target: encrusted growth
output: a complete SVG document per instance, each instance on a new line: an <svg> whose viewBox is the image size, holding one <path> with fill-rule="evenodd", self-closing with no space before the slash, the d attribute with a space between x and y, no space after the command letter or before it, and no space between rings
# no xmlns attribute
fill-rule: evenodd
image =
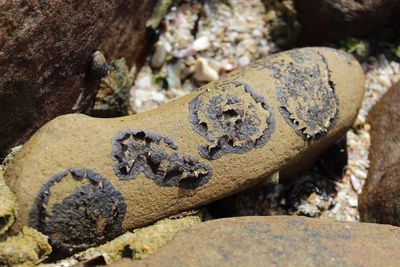
<svg viewBox="0 0 400 267"><path fill-rule="evenodd" d="M114 137L112 147L112 154L114 162L114 170L117 176L124 180L132 179L138 176L142 172L159 186L177 186L183 188L195 188L208 182L211 175L211 167L207 164L201 162L191 156L181 156L178 152L178 147L174 144L173 139L151 132L127 130L119 133Z"/></svg>
<svg viewBox="0 0 400 267"><path fill-rule="evenodd" d="M30 225L45 234L49 236L52 243L56 247L73 251L84 249L91 246L98 245L121 234L123 230L122 225L126 210L126 204L120 192L114 188L108 180L95 172L85 169L70 169L59 173L50 178L48 182L44 185L38 194L30 216Z"/></svg>
<svg viewBox="0 0 400 267"><path fill-rule="evenodd" d="M219 159L223 154L230 153L245 153L252 149L261 147L267 142L275 127L275 120L272 112L263 97L255 92L250 86L239 81L218 83L214 89L208 89L195 98L189 103L190 115L190 121L193 129L205 138L209 143L199 146L199 153L204 157L208 159Z"/></svg>
<svg viewBox="0 0 400 267"><path fill-rule="evenodd" d="M271 69L275 78L277 79L277 98L280 104L280 112L287 122L296 132L300 136L305 140L316 140L325 135L335 124L337 120L339 112L339 100L335 92L334 84L331 80L327 61L324 56L316 52L300 53L296 51L289 52L290 59L272 60L267 63L267 67Z"/></svg>

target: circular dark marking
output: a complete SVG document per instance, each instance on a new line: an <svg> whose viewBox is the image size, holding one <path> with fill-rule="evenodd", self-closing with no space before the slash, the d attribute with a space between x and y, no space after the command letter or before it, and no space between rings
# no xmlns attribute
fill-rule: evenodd
<svg viewBox="0 0 400 267"><path fill-rule="evenodd" d="M283 59L273 60L267 63L268 68L272 70L273 75L277 81L277 99L280 104L280 112L286 121L303 140L317 140L328 133L335 125L339 114L339 99L335 92L335 84L331 81L330 72L326 58L318 52L294 51L289 52L290 60Z"/></svg>
<svg viewBox="0 0 400 267"><path fill-rule="evenodd" d="M275 128L275 120L274 115L263 97L253 90L250 86L239 81L220 83L215 85L216 88L206 90L195 98L189 103L190 121L193 129L207 140L209 144L199 145L199 153L204 157L208 159L219 159L223 154L232 153L244 153L254 148L259 148L266 144Z"/></svg>
<svg viewBox="0 0 400 267"><path fill-rule="evenodd" d="M170 137L164 137L156 133L141 131L127 130L119 133L113 138L112 147L112 157L114 161L114 171L117 176L123 180L135 179L142 171L148 177L154 181L157 185L170 187L175 186L188 189L192 189L203 185L207 183L212 174L211 168L208 164L200 162L196 158L189 156L181 156L178 152L178 148Z"/></svg>
<svg viewBox="0 0 400 267"><path fill-rule="evenodd" d="M118 236L123 232L122 225L126 210L126 205L123 197L119 191L115 189L109 181L101 175L86 169L71 169L58 173L49 179L42 187L37 196L32 210L30 216L30 225L46 235L48 235L53 246L73 252L85 249L89 247L98 245Z"/></svg>

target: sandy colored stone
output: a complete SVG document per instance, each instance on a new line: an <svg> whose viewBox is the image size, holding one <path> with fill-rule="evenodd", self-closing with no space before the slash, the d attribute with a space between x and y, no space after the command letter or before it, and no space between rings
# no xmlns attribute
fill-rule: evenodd
<svg viewBox="0 0 400 267"><path fill-rule="evenodd" d="M150 39L145 25L147 20L151 15L156 0L115 0L107 1L97 0L83 1L79 0L67 1L28 1L17 0L0 2L0 85L0 156L9 148L24 141L45 123L59 115L76 112L88 112L93 104L99 81L94 72L90 74L91 55L97 50L101 51L109 62L115 58L125 57L130 64L140 62L144 57Z"/></svg>
<svg viewBox="0 0 400 267"><path fill-rule="evenodd" d="M9 237L4 241L0 243L0 266L33 266L39 263L45 259L52 251L51 247L48 242L48 238L36 230L28 227L24 227L21 232L17 236Z"/></svg>
<svg viewBox="0 0 400 267"><path fill-rule="evenodd" d="M358 62L348 55L330 48L305 48L276 54L230 74L227 78L208 84L193 93L154 110L142 114L112 119L97 119L82 115L69 115L59 117L44 126L27 142L7 169L4 177L18 199L20 211L13 231L18 231L24 225L31 225L49 235L53 242L61 246L76 247L101 243L125 231L143 226L165 217L206 204L250 187L264 181L266 177L276 172L289 173L304 167L311 163L319 153L332 144L352 126L361 103L364 91L364 75ZM73 183L79 187L67 186L73 191L63 190L63 183Z"/></svg>
<svg viewBox="0 0 400 267"><path fill-rule="evenodd" d="M134 260L142 259L155 252L159 248L167 243L174 237L176 233L197 224L201 223L201 217L198 213L186 217L175 219L165 219L160 221L153 225L139 229L133 232L128 232L105 244L95 248L91 248L85 251L78 253L67 259L63 260L51 265L55 267L57 266L68 267L80 263L84 266L90 262L99 261L100 257L107 265L119 260L123 257L127 257Z"/></svg>
<svg viewBox="0 0 400 267"><path fill-rule="evenodd" d="M372 35L386 26L393 24L397 24L397 15L400 9L400 0L365 0L361 1L357 0L293 0L298 14L297 18L303 27L302 37L304 40L313 41L339 40L348 37L359 37Z"/></svg>
<svg viewBox="0 0 400 267"><path fill-rule="evenodd" d="M370 164L367 181L363 188L363 191L360 197L360 205L359 205L361 220L367 222L386 223L400 226L400 109L399 105L400 101L400 83L397 83L389 90L373 108L369 114L367 122L371 125L370 135L371 137L371 145L369 149L369 154Z"/></svg>
<svg viewBox="0 0 400 267"><path fill-rule="evenodd" d="M4 177L4 173L7 165L12 159L19 150L20 150L21 146L19 146L12 149L11 151L6 157L0 166L0 237L9 229L14 222L17 214L18 207L15 195L11 191L5 182Z"/></svg>
<svg viewBox="0 0 400 267"><path fill-rule="evenodd" d="M350 266L398 266L400 259L400 228L386 225L359 223L342 223L301 217L281 216L253 216L231 218L208 221L178 233L173 240L146 259L134 263L130 266Z"/></svg>

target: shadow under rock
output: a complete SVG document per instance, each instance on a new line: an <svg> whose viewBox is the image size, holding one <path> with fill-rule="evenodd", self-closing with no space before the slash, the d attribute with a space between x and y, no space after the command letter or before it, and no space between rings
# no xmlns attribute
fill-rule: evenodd
<svg viewBox="0 0 400 267"><path fill-rule="evenodd" d="M319 157L313 166L309 169L298 175L290 177L275 185L266 185L262 184L231 196L209 204L206 208L211 217L218 218L238 216L273 215L288 215L292 214L301 215L312 217L319 217L324 210L328 210L334 206L334 198L337 193L335 187L335 183L341 180L347 161L346 140L343 138Z"/></svg>

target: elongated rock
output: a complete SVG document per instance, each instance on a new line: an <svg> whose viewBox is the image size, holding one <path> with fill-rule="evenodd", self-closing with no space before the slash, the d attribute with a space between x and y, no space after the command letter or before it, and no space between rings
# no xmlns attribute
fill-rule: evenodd
<svg viewBox="0 0 400 267"><path fill-rule="evenodd" d="M118 235L127 230L145 225L167 216L202 205L252 186L278 170L289 172L310 163L320 152L340 137L353 123L364 94L364 76L359 64L346 54L327 48L307 48L284 52L254 63L233 73L226 78L209 84L191 94L159 108L142 114L114 119L98 119L80 115L71 115L59 117L44 126L26 144L7 169L4 177L18 198L20 210L14 231L28 224L48 235L55 245L71 248L83 248L101 243Z"/></svg>
<svg viewBox="0 0 400 267"><path fill-rule="evenodd" d="M279 216L266 217L258 216L252 216L209 221L190 228L178 233L172 241L144 260L129 265L132 266L285 266L398 266L400 261L400 252L398 248L400 243L400 228L386 225L359 223L342 223L301 217Z"/></svg>

